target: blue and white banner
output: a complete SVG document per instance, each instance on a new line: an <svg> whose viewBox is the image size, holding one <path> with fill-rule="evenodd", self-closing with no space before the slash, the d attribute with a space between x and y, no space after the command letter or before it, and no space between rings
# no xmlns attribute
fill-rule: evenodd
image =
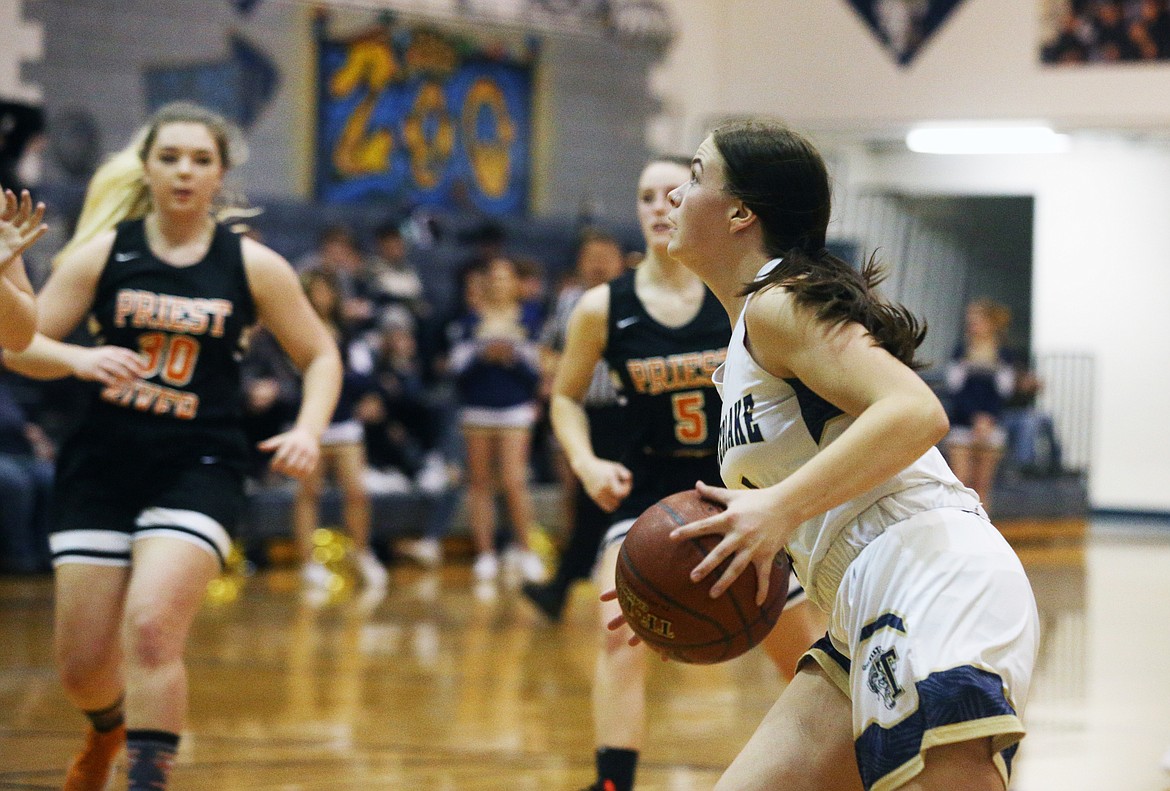
<svg viewBox="0 0 1170 791"><path fill-rule="evenodd" d="M366 35L342 41L319 38L317 194L325 202L348 202L380 198L428 206L465 207L469 203L491 216L524 213L528 199L532 77L529 62L486 53L470 44L427 29L378 29Z"/></svg>

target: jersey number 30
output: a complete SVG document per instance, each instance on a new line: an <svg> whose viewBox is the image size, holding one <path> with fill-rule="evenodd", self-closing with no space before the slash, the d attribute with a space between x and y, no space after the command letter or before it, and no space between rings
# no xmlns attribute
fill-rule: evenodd
<svg viewBox="0 0 1170 791"><path fill-rule="evenodd" d="M159 332L152 332L139 335L139 345L141 352L147 356L146 369L141 378L149 379L157 373L163 382L174 387L183 387L191 381L200 350L200 343L190 336L177 334L173 335Z"/></svg>
<svg viewBox="0 0 1170 791"><path fill-rule="evenodd" d="M705 408L705 393L701 391L688 391L672 394L672 410L675 423L675 436L680 443L690 445L701 444L708 439L708 423Z"/></svg>

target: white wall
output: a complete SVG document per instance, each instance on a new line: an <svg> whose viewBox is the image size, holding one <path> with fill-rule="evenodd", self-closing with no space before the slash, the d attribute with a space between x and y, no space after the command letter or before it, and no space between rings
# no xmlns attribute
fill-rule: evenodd
<svg viewBox="0 0 1170 791"><path fill-rule="evenodd" d="M1071 154L1042 157L932 157L901 152L871 153L857 141L886 137L916 121L936 119L1045 119L1065 129L1170 130L1170 65L1043 69L1038 62L1039 3L1032 0L970 0L961 4L909 68L899 69L845 0L674 0L682 33L658 82L678 116L673 128L685 130L681 146L693 147L711 118L733 113L767 113L814 133L837 166L838 185L847 190L884 187L928 194L1035 196L1033 340L1036 352L1085 351L1095 355L1098 369L1090 491L1094 507L1170 511L1170 422L1165 418L1170 386L1170 145L1154 136L1080 135ZM697 68L706 71L689 84Z"/></svg>
<svg viewBox="0 0 1170 791"><path fill-rule="evenodd" d="M0 98L35 103L41 101L41 88L22 79L22 63L39 61L43 55L42 31L40 25L25 19L22 0L0 0Z"/></svg>

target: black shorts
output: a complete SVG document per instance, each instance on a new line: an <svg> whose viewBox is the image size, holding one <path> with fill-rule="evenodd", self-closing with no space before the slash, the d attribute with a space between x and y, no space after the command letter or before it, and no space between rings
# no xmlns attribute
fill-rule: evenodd
<svg viewBox="0 0 1170 791"><path fill-rule="evenodd" d="M716 486L723 486L717 456L713 451L710 455L701 457L640 456L626 462L626 466L631 470L633 481L632 491L611 516L611 523L629 519L635 519L644 511L659 500L672 494L694 488L697 480Z"/></svg>
<svg viewBox="0 0 1170 791"><path fill-rule="evenodd" d="M129 566L133 540L162 535L187 540L214 555L223 564L230 550L231 538L244 505L244 476L240 465L214 456L183 459L126 460L112 455L108 448L98 452L67 445L59 461L49 516L52 527L50 542L54 564L71 563Z"/></svg>

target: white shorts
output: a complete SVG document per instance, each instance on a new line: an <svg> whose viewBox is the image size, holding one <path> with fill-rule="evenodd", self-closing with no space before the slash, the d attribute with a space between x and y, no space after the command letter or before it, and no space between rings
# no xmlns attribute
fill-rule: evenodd
<svg viewBox="0 0 1170 791"><path fill-rule="evenodd" d="M896 524L870 543L849 566L836 596L828 633L801 661L816 661L852 702L855 747L862 781L867 791L884 791L900 787L922 771L927 748L990 736L998 768L1007 786L1011 761L1024 730L1021 720L1038 648L1039 626L1034 596L1019 560L997 530L982 515L954 507L926 511Z"/></svg>
<svg viewBox="0 0 1170 791"><path fill-rule="evenodd" d="M463 407L460 411L460 420L462 427L470 429L525 429L530 428L534 425L537 415L536 405L532 403L528 403L506 408L472 407Z"/></svg>
<svg viewBox="0 0 1170 791"><path fill-rule="evenodd" d="M364 441L364 430L362 424L356 419L351 419L340 422L331 423L321 435L319 443L322 447L357 444Z"/></svg>
<svg viewBox="0 0 1170 791"><path fill-rule="evenodd" d="M985 439L977 442L972 428L965 426L955 426L951 428L945 440L945 446L972 447L979 447L989 450L1003 450L1007 443L1007 431L1003 426L998 425L993 428Z"/></svg>

